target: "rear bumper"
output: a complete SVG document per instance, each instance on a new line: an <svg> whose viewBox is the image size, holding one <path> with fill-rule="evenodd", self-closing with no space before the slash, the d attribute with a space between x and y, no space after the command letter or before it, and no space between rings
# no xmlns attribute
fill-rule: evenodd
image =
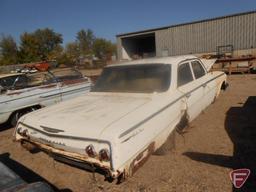
<svg viewBox="0 0 256 192"><path fill-rule="evenodd" d="M96 171L100 170L100 172L104 174L107 177L116 178L121 174L117 171L114 171L109 167L100 163L100 162L91 161L90 158L87 157L77 153L69 152L59 149L53 147L48 145L22 138L22 139L19 140L24 148L30 150L34 148L38 149L46 153L50 156L56 160L73 166L91 171Z"/></svg>

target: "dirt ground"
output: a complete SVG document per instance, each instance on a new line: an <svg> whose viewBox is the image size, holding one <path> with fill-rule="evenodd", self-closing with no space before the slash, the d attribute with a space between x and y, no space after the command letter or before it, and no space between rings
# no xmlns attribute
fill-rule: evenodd
<svg viewBox="0 0 256 192"><path fill-rule="evenodd" d="M187 131L183 136L177 135L176 140L176 149L165 156L160 156L152 155L146 163L137 171L133 177L118 185L114 182L104 181L104 177L96 172L95 174L57 162L42 152L32 154L21 147L12 141L13 128L10 128L6 125L2 125L0 131L0 160L21 176L26 182L45 181L52 185L56 190L63 191L177 191L181 192L194 191L214 191L218 192L223 191L236 191L232 186L229 176L230 171L236 168L251 168L251 174L248 180L240 191L253 191L256 187L256 142L255 138L256 134L256 75L233 75L229 77L229 86L227 91L222 93L215 103L211 105L199 116L191 123Z"/></svg>

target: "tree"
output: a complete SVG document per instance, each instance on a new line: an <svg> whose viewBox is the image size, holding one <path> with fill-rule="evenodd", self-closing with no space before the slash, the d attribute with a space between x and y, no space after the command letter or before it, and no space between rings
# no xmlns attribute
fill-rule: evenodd
<svg viewBox="0 0 256 192"><path fill-rule="evenodd" d="M95 38L95 37L92 30L88 29L89 30L86 30L83 29L78 32L76 37L78 46L79 46L80 56L89 56L87 55L91 56L93 51L92 48L93 50L93 46Z"/></svg>
<svg viewBox="0 0 256 192"><path fill-rule="evenodd" d="M33 35L34 35L37 42L38 48L38 52L42 60L47 59L50 53L60 47L60 44L63 42L62 35L53 31L52 29L46 28L44 29L39 29L35 31Z"/></svg>
<svg viewBox="0 0 256 192"><path fill-rule="evenodd" d="M39 49L38 46L39 46L36 39L34 35L26 32L20 36L20 43L19 60L20 63L26 63L35 61L39 61L41 60L38 49Z"/></svg>
<svg viewBox="0 0 256 192"><path fill-rule="evenodd" d="M53 53L51 52L56 52L56 50L60 50L61 43L63 42L62 35L53 31L52 29L46 28L44 29L38 29L35 31L31 33L27 33L27 32L23 33L20 38L21 42L20 47L20 60L23 62L31 62L41 60L47 60L51 58Z"/></svg>
<svg viewBox="0 0 256 192"><path fill-rule="evenodd" d="M68 59L70 63L70 64L74 64L78 63L79 57L80 55L79 46L76 42L72 42L67 44L66 45L65 50L66 56Z"/></svg>
<svg viewBox="0 0 256 192"><path fill-rule="evenodd" d="M15 64L19 61L17 59L18 51L16 43L12 36L9 35L7 36L2 35L0 42L0 64L6 65L7 64Z"/></svg>
<svg viewBox="0 0 256 192"><path fill-rule="evenodd" d="M103 38L97 38L94 43L93 46L93 51L94 55L100 59L109 60L112 55L116 52L116 48L115 44L114 44L110 41L107 40Z"/></svg>
<svg viewBox="0 0 256 192"><path fill-rule="evenodd" d="M60 45L56 46L51 52L50 51L47 57L47 60L59 60L62 56L64 53L63 53L64 51L62 46Z"/></svg>

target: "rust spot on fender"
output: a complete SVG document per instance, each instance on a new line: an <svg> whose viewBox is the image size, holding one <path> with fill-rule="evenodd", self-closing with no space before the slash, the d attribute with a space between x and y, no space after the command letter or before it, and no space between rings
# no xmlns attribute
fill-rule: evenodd
<svg viewBox="0 0 256 192"><path fill-rule="evenodd" d="M143 166L145 162L149 159L150 155L154 152L155 148L155 142L153 142L149 144L147 148L137 155L135 159L132 162L130 166L131 174L132 175L142 166Z"/></svg>

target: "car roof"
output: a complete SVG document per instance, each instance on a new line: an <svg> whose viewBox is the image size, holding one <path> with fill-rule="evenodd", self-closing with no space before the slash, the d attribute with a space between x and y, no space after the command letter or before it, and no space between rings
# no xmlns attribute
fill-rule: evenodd
<svg viewBox="0 0 256 192"><path fill-rule="evenodd" d="M0 78L11 77L11 76L24 75L23 73L9 73L7 74L0 74Z"/></svg>
<svg viewBox="0 0 256 192"><path fill-rule="evenodd" d="M182 56L177 56L167 57L151 58L136 60L126 62L122 62L115 64L109 65L108 67L131 65L142 64L168 64L177 65L181 62L185 60L194 59L195 59L199 58L193 55L184 55Z"/></svg>

